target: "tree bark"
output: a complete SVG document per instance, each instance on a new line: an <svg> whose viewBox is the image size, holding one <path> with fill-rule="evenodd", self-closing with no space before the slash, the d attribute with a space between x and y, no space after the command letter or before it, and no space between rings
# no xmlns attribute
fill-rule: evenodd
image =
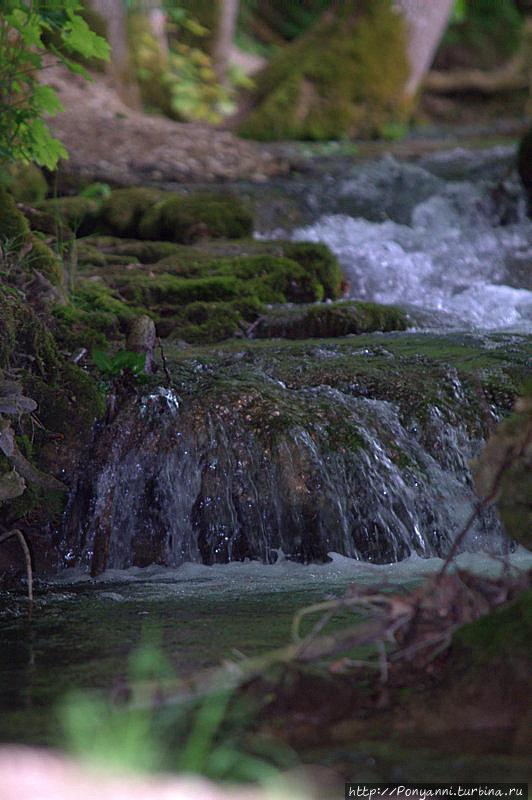
<svg viewBox="0 0 532 800"><path fill-rule="evenodd" d="M239 0L218 0L219 7L218 24L218 28L213 52L214 66L218 81L223 84L226 82L226 78L237 21L239 5Z"/></svg>
<svg viewBox="0 0 532 800"><path fill-rule="evenodd" d="M449 21L453 6L453 0L396 0L394 6L401 12L405 19L409 33L408 56L411 68L410 76L405 88L406 97L410 99L414 98L424 78L430 67L438 46Z"/></svg>
<svg viewBox="0 0 532 800"><path fill-rule="evenodd" d="M105 19L107 24L107 38L111 48L110 61L108 71L122 100L127 104L136 108L140 107L140 95L131 64L127 32L127 11L121 0L91 0L92 8Z"/></svg>

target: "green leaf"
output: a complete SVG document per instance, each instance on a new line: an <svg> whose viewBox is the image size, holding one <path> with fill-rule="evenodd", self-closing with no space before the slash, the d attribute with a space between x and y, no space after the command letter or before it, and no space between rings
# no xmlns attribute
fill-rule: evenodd
<svg viewBox="0 0 532 800"><path fill-rule="evenodd" d="M34 107L38 110L46 111L52 115L54 115L59 111L64 111L65 109L59 100L56 92L52 87L41 85L35 87L32 98Z"/></svg>
<svg viewBox="0 0 532 800"><path fill-rule="evenodd" d="M97 349L92 349L91 356L94 363L101 371L112 375L113 369L113 364L111 359L106 353L101 350Z"/></svg>
<svg viewBox="0 0 532 800"><path fill-rule="evenodd" d="M28 142L30 146L30 158L34 159L38 165L43 166L51 170L55 168L60 158L68 159L68 154L66 150L59 140L53 138L49 130L45 124L41 119L34 119L26 123L26 127L28 136Z"/></svg>
<svg viewBox="0 0 532 800"><path fill-rule="evenodd" d="M134 375L142 373L145 366L146 354L125 350L120 350L115 356L113 360L114 365L120 369L129 368Z"/></svg>
<svg viewBox="0 0 532 800"><path fill-rule="evenodd" d="M63 42L72 50L81 53L84 57L89 58L94 57L109 60L110 46L104 39L93 32L83 18L69 10L69 21L65 26L61 34Z"/></svg>

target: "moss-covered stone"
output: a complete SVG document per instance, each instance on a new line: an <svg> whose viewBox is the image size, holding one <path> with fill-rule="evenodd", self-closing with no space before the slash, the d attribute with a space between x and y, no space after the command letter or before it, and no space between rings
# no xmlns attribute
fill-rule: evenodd
<svg viewBox="0 0 532 800"><path fill-rule="evenodd" d="M158 334L196 343L215 341L245 332L270 303L307 303L340 296L343 286L343 276L337 260L327 248L321 244L217 239L203 240L194 246L157 241L147 242L100 235L80 240L77 247L78 267L72 298L79 313L72 329L72 342L82 345L80 338L86 330L87 341L93 341L88 326L95 322L94 336L113 336L113 323L89 317L85 313L111 314L118 324L117 335L122 336L132 316L148 313L157 325ZM61 341L65 343L70 339L66 318L71 318L73 312L66 310L56 315L60 324Z"/></svg>
<svg viewBox="0 0 532 800"><path fill-rule="evenodd" d="M44 276L55 286L60 286L64 278L62 262L54 253L48 245L35 236L32 236L32 247L26 257L28 267L32 270L36 270Z"/></svg>
<svg viewBox="0 0 532 800"><path fill-rule="evenodd" d="M0 370L16 371L25 394L38 403L36 414L41 424L38 428L25 418L19 419L16 430L18 448L32 469L59 477L64 482L71 483L77 460L87 443L94 420L104 412L104 400L93 380L74 364L68 362L60 352L51 332L17 290L0 283ZM42 548L50 552L50 544L42 535L43 528L50 523L57 524L65 502L65 493L38 485L33 485L30 479L24 493L2 505L2 515L8 525L15 523L31 535L33 529L39 533L33 550L38 566L42 566L41 558L46 558Z"/></svg>
<svg viewBox="0 0 532 800"><path fill-rule="evenodd" d="M508 534L527 548L532 549L532 381L528 393L516 402L513 414L497 427L491 436L481 456L472 467L476 492L490 503L496 501L502 521Z"/></svg>
<svg viewBox="0 0 532 800"><path fill-rule="evenodd" d="M204 237L217 237L238 238L249 234L252 229L252 220L249 213L237 198L225 195L198 194L190 196L173 193L165 193L150 189L130 188L117 190L107 199L102 208L102 219L111 234L122 236L135 236L144 239L188 243Z"/></svg>
<svg viewBox="0 0 532 800"><path fill-rule="evenodd" d="M409 73L406 51L406 34L398 14L393 11L390 2L349 2L338 5L323 14L319 21L309 32L281 51L255 79L257 86L255 94L257 106L247 117L240 129L242 135L263 140L287 138L324 140L349 136L375 135L388 122L401 119L404 113L403 88Z"/></svg>
<svg viewBox="0 0 532 800"><path fill-rule="evenodd" d="M237 198L226 196L197 195L190 197L176 195L165 198L145 211L139 224L139 232L142 239L165 240L176 242L190 243L200 238L209 237L240 238L252 232L252 218Z"/></svg>
<svg viewBox="0 0 532 800"><path fill-rule="evenodd" d="M91 233L98 224L100 204L97 200L79 196L52 198L37 204L37 210L44 214L44 223L48 228L51 218L54 222L55 231L67 230L80 235Z"/></svg>
<svg viewBox="0 0 532 800"><path fill-rule="evenodd" d="M161 200L163 193L156 190L132 187L115 190L111 196L105 200L102 210L102 215L110 230L115 236L134 237L138 236L138 229L140 221L147 210Z"/></svg>
<svg viewBox="0 0 532 800"><path fill-rule="evenodd" d="M281 337L291 339L300 339L318 337L325 338L379 331L406 330L407 318L404 313L392 307L360 302L341 302L326 304L320 303L315 305L290 308L282 308L270 311L260 318L253 330L253 336L257 338Z"/></svg>
<svg viewBox="0 0 532 800"><path fill-rule="evenodd" d="M18 162L8 167L8 176L7 183L9 190L17 202L26 203L35 203L43 200L47 194L48 188L46 180L42 172L37 165L32 163L28 164Z"/></svg>
<svg viewBox="0 0 532 800"><path fill-rule="evenodd" d="M17 251L30 241L30 231L28 223L23 214L17 209L14 197L3 187L0 186L0 242L5 248Z"/></svg>

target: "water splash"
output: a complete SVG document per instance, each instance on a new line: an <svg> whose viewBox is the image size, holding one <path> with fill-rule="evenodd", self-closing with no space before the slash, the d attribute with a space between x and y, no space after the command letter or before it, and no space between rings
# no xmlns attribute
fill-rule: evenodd
<svg viewBox="0 0 532 800"><path fill-rule="evenodd" d="M532 331L532 221L524 215L525 201L516 178L507 178L505 182L490 180L449 182L418 165L401 164L389 157L376 164L360 167L339 183L333 208L344 213L326 213L314 223L291 232L292 239L325 242L338 256L350 285L348 298L407 305L431 313L435 325L470 329Z"/></svg>

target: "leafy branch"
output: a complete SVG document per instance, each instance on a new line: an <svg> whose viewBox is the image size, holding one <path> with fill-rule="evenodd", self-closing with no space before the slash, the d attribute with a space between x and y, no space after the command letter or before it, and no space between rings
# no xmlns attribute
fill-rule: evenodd
<svg viewBox="0 0 532 800"><path fill-rule="evenodd" d="M109 60L109 46L105 40L93 32L78 12L83 8L80 0L65 0L58 2L41 3L36 0L2 0L0 23L0 161L21 161L25 163L32 161L53 170L60 158L68 158L68 154L60 141L54 138L42 118L45 113L52 115L64 110L54 89L39 83L39 74L47 66L43 61L47 55L52 55L56 63L62 63L72 71L91 79L83 67L72 60L66 53ZM62 52L52 44L43 42L43 34L56 32L60 40Z"/></svg>

